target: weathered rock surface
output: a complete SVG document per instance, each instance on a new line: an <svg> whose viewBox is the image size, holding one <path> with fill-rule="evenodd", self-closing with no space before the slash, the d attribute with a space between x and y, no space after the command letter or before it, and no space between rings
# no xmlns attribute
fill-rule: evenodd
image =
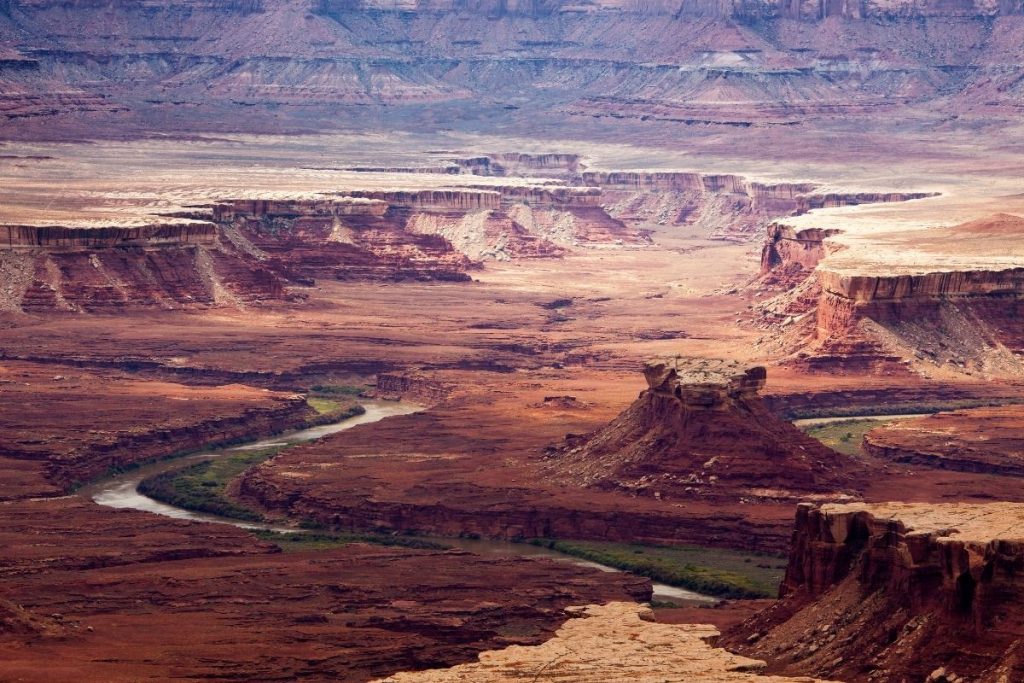
<svg viewBox="0 0 1024 683"><path fill-rule="evenodd" d="M1024 667L1021 657L1024 595L1019 577L1024 545L1023 508L1017 503L955 504L852 503L843 505L799 506L789 567L781 589L782 601L731 632L721 642L732 650L770 660L772 671L832 676L848 680L898 681L911 680L965 680L996 683L1021 679ZM928 678L939 668L946 668L946 678Z"/></svg>
<svg viewBox="0 0 1024 683"><path fill-rule="evenodd" d="M138 227L0 226L0 311L51 312L93 312L145 307L168 308L190 308L223 304L252 304L284 298L284 281L260 263L219 243L216 225L198 221L176 223L171 221Z"/></svg>
<svg viewBox="0 0 1024 683"><path fill-rule="evenodd" d="M677 357L647 362L644 373L649 387L633 404L606 427L586 436L569 438L565 444L551 452L550 475L579 486L628 490L639 495L658 497L755 497L784 498L810 493L833 495L853 492L862 466L812 440L791 424L774 417L757 395L766 382L766 369L729 361Z"/></svg>
<svg viewBox="0 0 1024 683"><path fill-rule="evenodd" d="M214 206L214 219L227 231L235 231L236 239L251 253L285 276L308 283L319 277L342 279L399 280L404 279L462 281L470 279L466 271L475 265L442 237L417 234L405 229L411 207L426 210L442 207L461 212L466 207L477 208L479 203L498 199L496 193L424 192L364 193L378 196L343 198L338 200L282 201L242 200ZM405 204L392 205L396 198Z"/></svg>
<svg viewBox="0 0 1024 683"><path fill-rule="evenodd" d="M440 670L402 673L382 679L376 683L447 683L461 681L492 683L521 680L579 683L633 681L640 683L811 683L817 679L758 675L765 663L739 656L708 644L719 632L712 626L694 624L674 625L654 623L654 616L648 607L630 603L612 603L602 606L573 607L570 611L573 617L560 628L553 638L538 646L515 646L500 650L481 653L478 662Z"/></svg>
<svg viewBox="0 0 1024 683"><path fill-rule="evenodd" d="M1020 242L1024 220L1016 215L1001 214L951 227L873 235L849 240L849 249L817 244L830 231L815 229L797 231L782 225L772 227L762 260L762 271L777 284L793 288L763 307L782 317L799 317L814 309L814 324L792 330L791 336L805 339L792 342L803 351L800 362L816 368L872 368L891 372L904 366L926 373L939 371L990 376L1020 376L1024 371L1019 356L1024 347L1024 270L1019 266Z"/></svg>
<svg viewBox="0 0 1024 683"><path fill-rule="evenodd" d="M420 126L449 127L453 117L473 120L482 112L530 123L538 112L697 126L796 125L807 118L885 115L906 104L945 112L990 111L1015 113L1021 102L1019 57L1021 4L1019 0L832 2L769 0L737 3L703 0L687 4L610 2L461 3L250 0L182 5L118 2L103 5L32 0L4 0L0 14L2 113L26 133L43 134L57 120L78 131L92 117L128 122L133 129L157 120L161 125L238 130L261 120L307 130L317 125L364 124L380 115L383 130L396 118ZM448 110L422 117L424 103ZM116 37L100 29L113 21L120 29Z"/></svg>
<svg viewBox="0 0 1024 683"><path fill-rule="evenodd" d="M837 193L823 191L814 183L767 183L755 181L738 175L667 171L585 171L580 176L582 182L602 188L606 203L618 218L692 229L716 239L745 240L757 235L768 225L770 241L774 236L772 219L803 214L813 209L860 205L868 203L905 201L925 197L928 193Z"/></svg>
<svg viewBox="0 0 1024 683"><path fill-rule="evenodd" d="M865 435L863 447L866 452L885 460L913 465L970 472L980 472L1024 476L1024 407L1017 405L987 407L936 414L925 417L901 421L875 429Z"/></svg>

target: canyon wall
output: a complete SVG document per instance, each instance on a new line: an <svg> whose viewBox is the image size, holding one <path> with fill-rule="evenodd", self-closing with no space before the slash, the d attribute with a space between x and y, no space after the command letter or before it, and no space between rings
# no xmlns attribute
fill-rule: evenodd
<svg viewBox="0 0 1024 683"><path fill-rule="evenodd" d="M93 228L52 226L48 227L0 225L0 248L38 248L96 247L100 248L199 244L210 246L216 242L216 227L210 223L193 221L185 223L164 223L131 228L101 227Z"/></svg>
<svg viewBox="0 0 1024 683"><path fill-rule="evenodd" d="M865 435L862 449L867 453L880 459L921 467L1024 477L1024 405L1006 405L936 413L929 416L905 420L874 429Z"/></svg>
<svg viewBox="0 0 1024 683"><path fill-rule="evenodd" d="M736 175L670 171L585 171L580 174L580 181L603 189L606 204L616 217L698 229L713 238L745 241L768 227L770 241L782 238L783 226L771 222L779 217L801 215L813 209L857 205L869 203L906 201L926 197L929 193L906 192L822 193L813 183L787 183L767 184Z"/></svg>
<svg viewBox="0 0 1024 683"><path fill-rule="evenodd" d="M936 366L955 372L1018 377L1024 373L1019 357L1024 348L1024 271L1009 257L1017 253L1016 239L1024 222L1016 215L998 214L960 225L880 235L875 245L854 238L848 245L840 238L829 240L843 231L818 227L798 229L779 221L769 226L762 251L760 276L750 287L775 294L755 304L756 324L775 333L799 321L776 340L794 361L812 370L851 368L874 371L928 371Z"/></svg>
<svg viewBox="0 0 1024 683"><path fill-rule="evenodd" d="M1017 356L1024 348L1024 268L974 270L968 269L918 274L854 275L832 272L825 265L816 271L821 294L817 304L815 346L824 352L837 351L842 355L867 357L894 353L910 360L973 371L1019 374Z"/></svg>
<svg viewBox="0 0 1024 683"><path fill-rule="evenodd" d="M484 113L527 131L540 112L559 117L731 127L798 125L811 118L877 116L909 104L939 113L1016 114L1024 96L1019 84L1022 0L951 0L851 2L847 0L697 0L675 3L626 1L567 3L532 0L354 2L350 0L240 0L186 3L7 0L0 17L0 121L18 124L2 128L23 137L67 136L89 130L88 121L116 121L132 132L157 126L179 129L259 130L271 115L290 131L339 126L442 128ZM506 159L496 165L572 164L571 160ZM436 118L419 115L423 104L445 108Z"/></svg>
<svg viewBox="0 0 1024 683"><path fill-rule="evenodd" d="M983 683L1017 680L1024 674L1022 627L1024 589L1020 577L1024 548L1019 529L1020 505L1008 503L982 504L889 504L801 505L797 514L789 565L780 593L783 600L727 635L721 642L729 649L770 660L772 671L830 676L843 680L863 680L865 676L878 682L971 680Z"/></svg>

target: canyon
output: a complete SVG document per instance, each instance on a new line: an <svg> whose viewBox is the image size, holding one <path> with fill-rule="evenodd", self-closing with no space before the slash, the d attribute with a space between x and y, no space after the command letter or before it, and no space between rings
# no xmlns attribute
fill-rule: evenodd
<svg viewBox="0 0 1024 683"><path fill-rule="evenodd" d="M598 680L1006 683L1021 679L1021 446L1024 388L1023 5L1017 0L810 2L235 0L0 0L0 679L5 680ZM137 491L138 481L158 467L176 487L204 463L229 474L196 485L247 516L189 513L187 500L157 503ZM125 483L128 510L95 492ZM393 407L372 418L342 421L361 405ZM289 441L293 429L327 425L314 441Z"/></svg>

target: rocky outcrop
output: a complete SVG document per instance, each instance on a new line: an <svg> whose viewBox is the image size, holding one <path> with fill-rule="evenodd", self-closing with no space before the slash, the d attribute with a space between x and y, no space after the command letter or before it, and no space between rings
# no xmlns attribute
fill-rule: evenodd
<svg viewBox="0 0 1024 683"><path fill-rule="evenodd" d="M783 601L748 621L721 641L730 649L769 660L771 671L831 676L845 680L868 680L884 682L968 680L989 683L1017 680L1024 674L1022 651L1024 592L1019 573L1024 560L1024 537L1019 523L1023 511L1019 504L886 504L800 505L797 515L789 566L780 593Z"/></svg>
<svg viewBox="0 0 1024 683"><path fill-rule="evenodd" d="M382 372L377 375L374 395L379 398L398 400L415 401L426 404L439 402L452 393L454 387L449 384L424 375L413 373L400 373Z"/></svg>
<svg viewBox="0 0 1024 683"><path fill-rule="evenodd" d="M801 215L813 209L925 198L929 193L819 193L817 185L810 183L761 183L735 174L704 174L695 172L653 171L587 171L580 174L583 183L602 188L607 198L606 203L615 207L615 215L632 219L706 230L711 237L730 240L749 239L768 226L770 242L783 236L779 233L786 228L770 223L776 217Z"/></svg>
<svg viewBox="0 0 1024 683"><path fill-rule="evenodd" d="M85 313L138 308L176 309L220 305L248 305L283 299L286 295L284 280L261 263L222 245L204 226L198 233L190 228L183 233L157 231L152 235L146 231L96 228L97 236L90 235L93 229L57 230L38 228L20 232L22 243L0 248L0 310L36 313L69 312Z"/></svg>
<svg viewBox="0 0 1024 683"><path fill-rule="evenodd" d="M413 212L463 213L498 205L499 195L493 192L431 191L366 191L340 197L269 201L238 200L214 206L214 217L225 231L233 231L249 250L282 276L307 284L321 277L349 280L418 280L465 281L471 279L466 271L477 266L442 237L408 230L407 225Z"/></svg>
<svg viewBox="0 0 1024 683"><path fill-rule="evenodd" d="M798 230L780 223L772 225L762 255L762 270L755 286L785 290L757 306L764 327L777 330L780 322L806 319L806 324L788 333L788 350L797 354L793 362L811 369L933 373L936 366L957 373L1015 377L1024 374L1018 355L1024 348L1024 270L1014 260L1016 237L1024 225L1020 217L1001 214L951 227L888 233L870 237L835 237L841 231L813 228Z"/></svg>
<svg viewBox="0 0 1024 683"><path fill-rule="evenodd" d="M649 387L631 406L607 426L589 435L572 437L550 453L550 475L578 486L625 490L641 495L662 498L787 498L812 492L831 495L854 492L861 467L848 458L832 451L770 413L757 394L766 381L766 369L728 361L688 358L671 358L647 362L644 373Z"/></svg>
<svg viewBox="0 0 1024 683"><path fill-rule="evenodd" d="M210 246L216 243L216 228L212 223L191 221L179 223L163 223L132 228L98 227L94 228L49 226L44 227L7 225L0 226L0 248L14 249L19 248L63 248L86 247L95 248L199 245Z"/></svg>
<svg viewBox="0 0 1024 683"><path fill-rule="evenodd" d="M647 606L618 602L600 606L573 607L569 610L571 617L549 641L534 647L515 646L500 650L480 653L478 662L447 669L402 673L382 679L376 683L451 683L470 680L479 683L497 683L515 680L554 681L561 683L590 683L594 681L629 680L638 683L664 683L668 681L691 681L695 683L814 683L814 679L761 676L764 662L738 656L708 644L719 634L713 626L694 624L673 625L656 623L655 615Z"/></svg>
<svg viewBox="0 0 1024 683"><path fill-rule="evenodd" d="M926 417L904 420L874 429L865 435L863 445L864 452L882 459L917 466L972 472L1024 476L1024 407L1017 405L986 407L935 414Z"/></svg>
<svg viewBox="0 0 1024 683"><path fill-rule="evenodd" d="M903 275L852 275L834 272L824 266L816 273L822 292L817 306L815 344L820 351L853 359L896 353L896 357L928 365L938 365L969 372L1018 375L1020 371L1016 357L1024 348L1024 269L988 270L962 270Z"/></svg>
<svg viewBox="0 0 1024 683"><path fill-rule="evenodd" d="M798 230L780 223L771 223L767 229L767 236L762 250L760 272L762 278L770 277L773 284L794 286L809 275L829 252L825 240L841 231L816 228Z"/></svg>

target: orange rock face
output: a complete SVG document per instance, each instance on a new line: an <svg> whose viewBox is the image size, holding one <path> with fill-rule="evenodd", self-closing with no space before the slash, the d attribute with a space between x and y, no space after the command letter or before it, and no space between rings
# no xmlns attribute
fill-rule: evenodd
<svg viewBox="0 0 1024 683"><path fill-rule="evenodd" d="M939 668L945 668L948 681L958 676L989 683L1019 679L1024 673L1024 662L1020 657L1022 619L1019 569L1024 551L1020 523L1021 504L999 503L977 505L880 503L814 506L802 505L798 510L789 567L781 591L783 601L730 632L724 640L726 647L751 655L769 658L774 671L832 676L841 679L860 680L865 672L878 681L924 680Z"/></svg>
<svg viewBox="0 0 1024 683"><path fill-rule="evenodd" d="M0 366L0 395L5 405L19 408L0 411L0 455L6 464L1 478L9 485L0 491L0 500L63 492L75 483L83 483L104 474L109 469L126 467L148 460L254 434L268 434L301 425L313 413L301 396L280 392L269 392L245 386L191 387L175 383L143 380L126 375L107 375L59 365L40 365L18 362L3 362Z"/></svg>

